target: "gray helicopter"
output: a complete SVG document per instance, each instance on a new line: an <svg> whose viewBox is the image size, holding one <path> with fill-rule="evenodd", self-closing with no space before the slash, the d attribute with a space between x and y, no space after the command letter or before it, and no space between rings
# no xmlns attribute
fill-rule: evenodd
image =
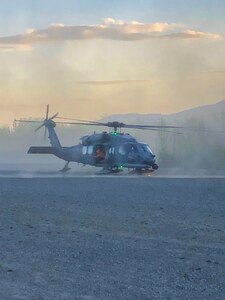
<svg viewBox="0 0 225 300"><path fill-rule="evenodd" d="M15 122L23 122L42 123L35 131L37 131L43 127L45 127L45 137L48 130L48 136L51 145L50 147L42 146L39 147L33 146L28 150L28 154L52 154L66 162L64 168L59 171L65 172L70 170L69 165L72 162L76 162L85 165L89 165L102 168L101 174L119 173L126 168L139 174L151 172L158 169L156 158L148 144L138 142L134 137L127 133L122 132L122 128L148 130L156 131L161 130L171 132L170 129L182 129L186 127L172 126L138 125L121 123L116 121L107 123L73 119L68 118L58 117L58 112L49 118L49 105L47 105L46 117L44 121L21 120L15 120ZM112 130L109 132L104 131L100 133L96 133L81 137L81 141L80 144L69 147L63 147L61 144L55 131L56 124L92 126L108 127ZM55 118L68 121L55 121ZM68 122L69 119L78 122Z"/></svg>

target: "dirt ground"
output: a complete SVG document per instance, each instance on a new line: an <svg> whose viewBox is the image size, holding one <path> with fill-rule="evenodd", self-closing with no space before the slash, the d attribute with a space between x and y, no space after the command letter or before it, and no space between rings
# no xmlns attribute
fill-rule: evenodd
<svg viewBox="0 0 225 300"><path fill-rule="evenodd" d="M91 177L73 178L0 178L0 300L38 300L63 299L67 300L82 299L86 300L97 299L136 299L172 299L194 299L225 299L225 178L169 178Z"/></svg>

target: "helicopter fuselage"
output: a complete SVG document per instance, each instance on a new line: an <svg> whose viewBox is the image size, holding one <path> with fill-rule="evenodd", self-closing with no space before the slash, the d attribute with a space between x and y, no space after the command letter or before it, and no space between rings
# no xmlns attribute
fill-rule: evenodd
<svg viewBox="0 0 225 300"><path fill-rule="evenodd" d="M58 141L54 143L54 134L57 138L54 128L48 127L49 131L49 136L52 146L52 147L42 147L31 147L27 153L47 153L52 154L68 162L76 162L85 165L89 165L99 167L110 170L127 168L140 169L157 169L158 167L155 162L155 156L147 144L137 142L135 138L128 134L117 132L113 132L109 133L105 132L92 134L81 138L81 143L70 147L62 147Z"/></svg>

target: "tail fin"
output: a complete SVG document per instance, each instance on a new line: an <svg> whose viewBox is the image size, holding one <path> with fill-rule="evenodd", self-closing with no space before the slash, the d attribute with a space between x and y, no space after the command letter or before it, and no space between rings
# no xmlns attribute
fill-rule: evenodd
<svg viewBox="0 0 225 300"><path fill-rule="evenodd" d="M52 147L57 148L61 148L61 144L60 143L57 135L54 129L55 125L53 124L47 124L46 126L48 130L49 134L49 139L52 146ZM52 123L54 122L52 121L51 121Z"/></svg>

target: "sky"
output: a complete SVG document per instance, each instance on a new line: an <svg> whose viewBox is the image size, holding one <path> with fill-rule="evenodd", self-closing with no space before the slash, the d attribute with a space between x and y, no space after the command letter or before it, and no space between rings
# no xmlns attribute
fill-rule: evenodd
<svg viewBox="0 0 225 300"><path fill-rule="evenodd" d="M162 113L167 114L203 105L215 103L225 98L225 18L225 0L185 0L141 0L137 1L127 0L78 0L0 0L0 125L10 125L14 118L27 117L42 117L49 102L52 115L57 111L63 116L85 119L96 120L111 114L136 113Z"/></svg>

